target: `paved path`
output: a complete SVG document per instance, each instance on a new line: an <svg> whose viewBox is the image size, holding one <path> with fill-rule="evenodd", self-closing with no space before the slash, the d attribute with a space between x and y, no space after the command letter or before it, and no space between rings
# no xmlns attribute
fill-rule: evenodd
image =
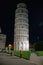
<svg viewBox="0 0 43 65"><path fill-rule="evenodd" d="M29 61L30 60L25 60L25 59L14 56L10 56L9 54L4 53L0 53L0 65L36 65L36 64Z"/></svg>
<svg viewBox="0 0 43 65"><path fill-rule="evenodd" d="M30 61L37 64L38 65L43 65L43 56L38 56L34 53L31 53Z"/></svg>

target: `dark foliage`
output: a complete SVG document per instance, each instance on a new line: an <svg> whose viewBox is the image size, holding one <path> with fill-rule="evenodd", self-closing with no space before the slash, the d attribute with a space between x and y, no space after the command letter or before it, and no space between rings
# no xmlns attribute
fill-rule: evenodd
<svg viewBox="0 0 43 65"><path fill-rule="evenodd" d="M43 41L39 41L41 42L37 42L35 45L35 50L38 51L43 51Z"/></svg>

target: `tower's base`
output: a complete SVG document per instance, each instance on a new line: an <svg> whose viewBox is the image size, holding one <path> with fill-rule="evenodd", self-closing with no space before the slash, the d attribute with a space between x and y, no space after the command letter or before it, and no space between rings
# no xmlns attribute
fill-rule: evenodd
<svg viewBox="0 0 43 65"><path fill-rule="evenodd" d="M29 51L29 42L27 41L19 42L21 41L17 42L14 42L14 50L20 50L25 51Z"/></svg>

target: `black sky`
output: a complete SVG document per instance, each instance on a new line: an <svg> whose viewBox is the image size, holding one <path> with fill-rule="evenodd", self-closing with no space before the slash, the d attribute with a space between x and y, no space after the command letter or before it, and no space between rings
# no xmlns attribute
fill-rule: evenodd
<svg viewBox="0 0 43 65"><path fill-rule="evenodd" d="M43 40L43 2L41 1L42 0L38 1L24 0L16 0L18 1L14 0L10 1L12 0L7 1L9 0L5 1L7 0L1 0L0 3L0 25L2 29L2 33L6 34L7 35L6 44L13 43L14 37L14 25L15 11L17 3L22 2L26 3L28 7L29 13L29 39L30 43L32 43Z"/></svg>

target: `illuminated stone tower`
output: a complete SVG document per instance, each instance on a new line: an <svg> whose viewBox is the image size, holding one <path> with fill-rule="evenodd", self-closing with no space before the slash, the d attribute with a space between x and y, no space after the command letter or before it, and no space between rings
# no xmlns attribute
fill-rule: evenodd
<svg viewBox="0 0 43 65"><path fill-rule="evenodd" d="M14 35L14 50L18 50L27 51L29 50L29 32L28 28L29 26L28 21L29 23L28 16L28 12L26 4L22 3L19 3L17 6L17 8L15 12L15 22Z"/></svg>

